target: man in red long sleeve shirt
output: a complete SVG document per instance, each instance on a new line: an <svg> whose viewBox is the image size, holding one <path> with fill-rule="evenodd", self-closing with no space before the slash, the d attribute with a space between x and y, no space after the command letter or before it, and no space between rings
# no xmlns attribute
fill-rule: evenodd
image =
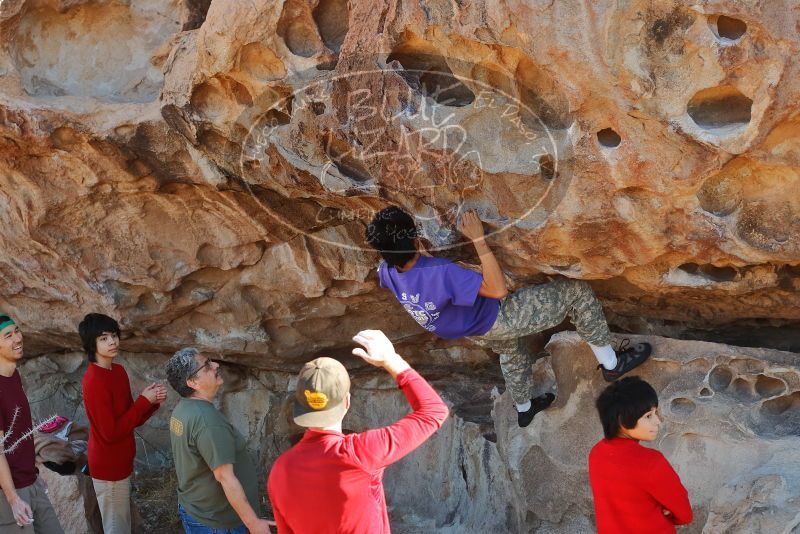
<svg viewBox="0 0 800 534"><path fill-rule="evenodd" d="M365 330L352 339L365 347L353 349L353 353L372 365L384 368L397 382L414 411L390 426L345 436L342 432L342 421L350 406L350 379L343 364L330 358L319 358L306 364L299 374L294 407L294 421L307 429L302 440L276 460L269 475L268 491L280 534L305 533L389 533L390 529L382 479L385 468L417 448L441 426L448 415L448 409L432 387L396 353L390 341L380 330Z"/></svg>
<svg viewBox="0 0 800 534"><path fill-rule="evenodd" d="M97 496L104 532L108 534L131 534L130 499L130 477L136 452L134 429L146 422L166 399L166 387L162 384L154 383L147 387L137 399L133 400L128 376L123 366L112 362L119 353L119 342L120 330L117 321L105 314L91 313L85 316L78 328L89 362L82 384L85 408L90 424L88 455L89 470Z"/></svg>
<svg viewBox="0 0 800 534"><path fill-rule="evenodd" d="M658 398L652 386L634 375L607 386L598 398L596 405L606 437L593 447L589 456L589 476L594 498L598 534L675 534L674 526L692 522L692 511L687 492L673 468L659 451L641 446L639 441L653 441L657 437L660 421L657 414Z"/></svg>

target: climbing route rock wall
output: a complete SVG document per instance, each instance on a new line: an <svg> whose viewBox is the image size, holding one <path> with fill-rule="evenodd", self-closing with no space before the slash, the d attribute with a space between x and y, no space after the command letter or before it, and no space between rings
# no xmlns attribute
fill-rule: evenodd
<svg viewBox="0 0 800 534"><path fill-rule="evenodd" d="M756 7L737 2L592 4L534 3L527 7L480 3L462 7L432 2L383 5L338 0L236 3L189 1L116 3L45 0L6 0L0 7L0 129L3 208L2 306L19 316L48 348L74 344L74 325L88 308L118 314L143 348L157 351L192 342L228 352L283 358L336 345L341 323L362 324L395 309L374 286L374 255L359 248L364 221L388 202L400 203L420 216L430 246L475 262L452 229L454 215L466 207L480 210L504 269L522 283L552 273L594 280L618 329L797 348L799 239L796 102L797 11L789 1ZM412 322L376 320L397 335L417 332Z"/></svg>
<svg viewBox="0 0 800 534"><path fill-rule="evenodd" d="M554 357L562 406L524 435L507 427L507 405L492 418L488 393L501 382L493 359L475 346L431 339L375 281L376 254L363 248L364 225L378 209L395 202L418 216L428 248L454 259L478 263L470 246L462 247L452 222L463 209L478 209L503 269L514 287L558 275L587 279L600 295L614 331L800 351L800 140L798 56L800 13L794 1L479 2L338 0L226 1L194 0L0 0L0 308L18 318L25 332L27 354L80 374L76 326L86 312L104 312L120 318L131 364L150 366L181 346L195 345L237 368L240 392L224 401L263 449L263 432L282 436L291 430L270 407L280 400L301 362L323 355L347 358L350 335L365 327L385 329L414 364L425 364L458 408L456 417L424 454L426 471L408 469L394 476L393 502L419 504L419 515L400 519L419 528L591 528L590 510L580 458L595 436L588 402L598 383L570 382ZM695 528L771 531L770 517L750 510L752 501L767 502L778 522L795 506L796 480L788 445L797 435L795 359L756 349L660 360L654 376L674 428L661 442L679 466L730 456L750 470L724 465L702 481L687 473L701 507ZM566 429L550 424L580 405L582 434L567 463L552 441ZM419 499L414 476L436 472L449 496ZM555 472L565 482L557 501L538 473ZM382 384L386 416L400 414L403 404ZM261 455L264 467L286 443L281 436ZM357 421L374 425L384 418L362 413ZM375 394L374 375L366 374L364 390ZM457 450L458 463L434 464ZM703 423L725 438L705 438ZM163 427L142 434L156 441ZM541 367L542 385L554 375Z"/></svg>
<svg viewBox="0 0 800 534"><path fill-rule="evenodd" d="M646 339L655 347L650 361L634 372L652 384L659 393L659 412L664 422L658 440L652 444L666 455L679 474L690 495L695 518L688 532L791 532L800 525L800 481L797 458L793 453L800 441L800 375L794 353L744 348L654 337ZM547 347L551 355L559 396L553 411L537 421L527 435L509 425L507 448L520 447L520 469L511 475L533 514L557 522L570 514L573 503L585 514L592 508L585 459L602 430L593 405L605 384L594 369L595 363L590 351L574 332L554 335ZM521 468L532 464L537 468Z"/></svg>
<svg viewBox="0 0 800 534"><path fill-rule="evenodd" d="M18 316L43 348L74 347L76 323L89 308L119 315L140 350L161 352L190 342L257 361L283 361L342 346L341 333L369 323L402 337L420 332L374 284L375 254L361 249L364 222L389 202L399 203L420 217L428 245L455 258L477 262L452 227L454 216L465 207L479 209L503 268L520 284L557 274L592 280L616 329L784 348L798 348L800 249L797 120L797 9L791 1L753 5L742 2L594 2L590 5L409 2L381 5L335 0L274 2L5 0L0 6L0 197L3 209L0 306Z"/></svg>

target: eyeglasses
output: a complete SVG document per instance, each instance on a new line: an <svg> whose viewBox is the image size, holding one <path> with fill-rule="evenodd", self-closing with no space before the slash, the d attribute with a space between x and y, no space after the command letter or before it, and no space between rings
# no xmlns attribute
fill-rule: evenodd
<svg viewBox="0 0 800 534"><path fill-rule="evenodd" d="M192 372L191 374L187 376L187 379L191 378L205 368L210 366L213 362L213 360L211 359L207 359L205 363Z"/></svg>

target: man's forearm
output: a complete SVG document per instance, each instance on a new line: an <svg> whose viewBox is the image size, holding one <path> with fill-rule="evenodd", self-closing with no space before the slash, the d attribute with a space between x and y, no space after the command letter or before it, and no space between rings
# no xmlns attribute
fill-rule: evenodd
<svg viewBox="0 0 800 534"><path fill-rule="evenodd" d="M481 262L482 272L486 285L489 289L498 293L507 294L507 289L502 271L492 251L486 243L485 239L481 239L472 241Z"/></svg>
<svg viewBox="0 0 800 534"><path fill-rule="evenodd" d="M0 485L7 501L11 504L11 503L17 496L10 469L10 467L4 454L0 454Z"/></svg>
<svg viewBox="0 0 800 534"><path fill-rule="evenodd" d="M232 472L231 474L220 481L227 499L242 521L248 527L259 518L248 501L240 482Z"/></svg>
<svg viewBox="0 0 800 534"><path fill-rule="evenodd" d="M411 367L400 355L395 354L393 358L387 360L383 367L392 377L392 378L396 380L398 375Z"/></svg>

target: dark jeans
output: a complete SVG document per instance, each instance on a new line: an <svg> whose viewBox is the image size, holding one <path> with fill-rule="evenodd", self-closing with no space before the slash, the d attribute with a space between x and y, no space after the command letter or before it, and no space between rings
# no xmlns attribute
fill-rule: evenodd
<svg viewBox="0 0 800 534"><path fill-rule="evenodd" d="M182 524L186 534L248 534L244 524L230 529L218 529L206 526L188 514L183 507L179 503L178 509Z"/></svg>

